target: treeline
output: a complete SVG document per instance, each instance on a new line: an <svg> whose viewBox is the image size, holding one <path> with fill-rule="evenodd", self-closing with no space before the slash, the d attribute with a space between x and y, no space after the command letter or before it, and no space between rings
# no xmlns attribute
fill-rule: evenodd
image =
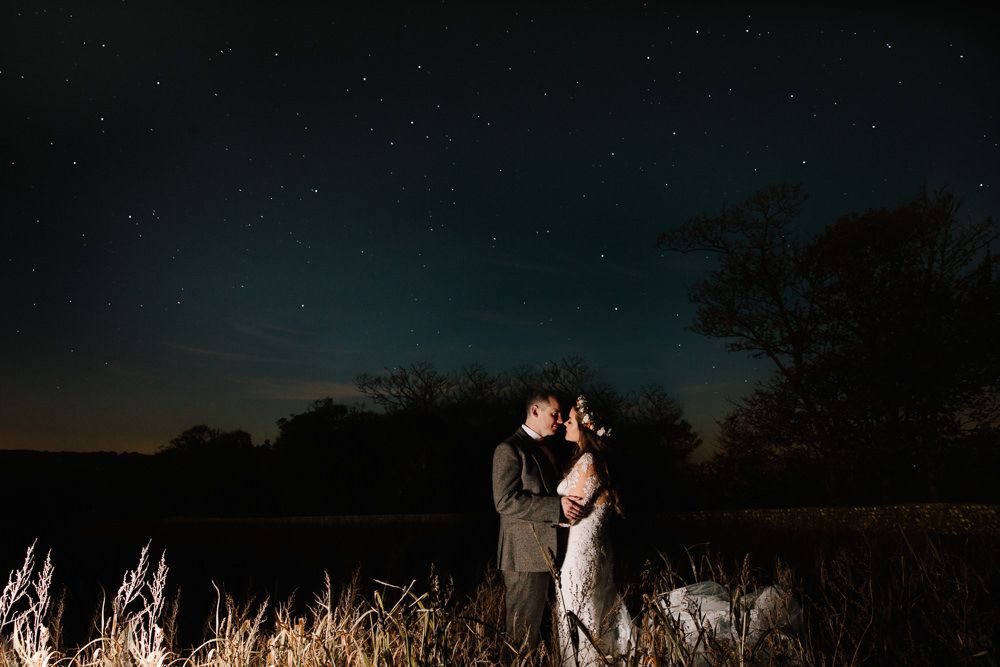
<svg viewBox="0 0 1000 667"><path fill-rule="evenodd" d="M193 426L169 441L156 455L0 452L6 470L17 471L0 492L11 507L33 496L35 511L44 506L52 516L86 513L98 516L243 515L247 516L454 512L492 512L491 485L492 454L496 444L523 423L525 397L530 387L543 386L557 393L567 408L581 390L587 393L593 405L614 424L614 467L617 484L628 491L630 506L640 511L674 509L689 505L696 485L685 461L700 442L678 405L662 387L646 386L628 395L615 391L582 359L568 358L536 368L523 367L495 375L476 365L446 373L425 362L388 370L382 375L360 375L355 383L377 409L339 404L328 398L315 400L304 411L277 420L278 433L274 441L256 445L246 431L225 431L206 425ZM568 443L556 442L564 461L571 455ZM44 480L44 493L38 493L40 480Z"/></svg>
<svg viewBox="0 0 1000 667"><path fill-rule="evenodd" d="M581 390L615 422L615 466L621 486L636 490L635 503L647 505L666 483L678 483L689 455L700 442L677 403L660 387L648 386L626 396L614 390L583 359L569 358L537 368L524 367L494 375L477 365L446 373L425 362L356 378L357 387L378 409L341 405L328 398L314 401L304 412L277 420L278 434L274 442L255 448L246 432L221 432L201 425L181 433L156 456L168 474L187 478L210 495L216 508L225 503L240 512L252 505L257 513L310 514L432 512L492 512L491 466L494 447L523 422L525 397L530 387L543 386L557 393L567 407ZM221 489L238 477L250 492L246 503L229 503ZM564 461L570 456L569 444L557 440Z"/></svg>

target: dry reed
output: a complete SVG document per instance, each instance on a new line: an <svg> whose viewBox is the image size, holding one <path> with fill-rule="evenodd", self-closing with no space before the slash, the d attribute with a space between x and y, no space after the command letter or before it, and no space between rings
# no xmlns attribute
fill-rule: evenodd
<svg viewBox="0 0 1000 667"><path fill-rule="evenodd" d="M22 566L11 573L0 597L0 667L274 667L430 665L561 665L557 640L550 640L535 648L511 645L503 633L503 583L497 572L490 570L470 595L457 598L452 583L432 570L425 585L377 582L365 587L358 573L337 592L328 575L320 592L301 613L291 601L272 606L267 600L242 604L217 590L217 604L203 643L183 651L174 645L176 606L166 600L167 565L164 555L153 570L146 545L135 569L127 571L108 611L102 602L92 639L73 650L58 643L61 606L49 604L53 567L49 557L36 572L34 545L30 546ZM936 539L903 536L896 551L870 544L818 555L808 583L782 563L776 563L767 579L802 603L802 620L767 630L752 642L745 609L759 583L748 557L729 562L707 550L690 550L679 565L664 556L648 562L626 598L638 630L638 644L626 655L608 656L607 665L731 665L996 664L998 613L990 594L995 584L995 560L968 560ZM720 638L704 627L688 633L661 603L670 591L696 581L715 581L729 591L731 616L737 630L735 638Z"/></svg>

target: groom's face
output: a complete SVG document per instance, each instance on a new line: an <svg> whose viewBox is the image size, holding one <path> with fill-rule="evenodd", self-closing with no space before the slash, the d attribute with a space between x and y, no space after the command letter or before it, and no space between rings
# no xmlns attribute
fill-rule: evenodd
<svg viewBox="0 0 1000 667"><path fill-rule="evenodd" d="M559 404L555 397L550 396L547 402L543 403L542 402L536 403L532 406L530 415L534 425L529 424L533 430L543 437L551 436L555 434L559 426L562 422L561 412Z"/></svg>

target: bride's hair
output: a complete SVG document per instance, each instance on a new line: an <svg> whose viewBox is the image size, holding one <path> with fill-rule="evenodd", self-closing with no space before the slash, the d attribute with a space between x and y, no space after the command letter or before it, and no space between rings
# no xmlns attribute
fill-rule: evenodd
<svg viewBox="0 0 1000 667"><path fill-rule="evenodd" d="M620 494L610 478L607 460L608 456L608 446L602 438L588 428L579 428L579 445L574 453L566 468L567 473L582 455L587 452L591 453L595 468L595 472L602 487L608 494L608 501L612 508L618 515L623 515Z"/></svg>

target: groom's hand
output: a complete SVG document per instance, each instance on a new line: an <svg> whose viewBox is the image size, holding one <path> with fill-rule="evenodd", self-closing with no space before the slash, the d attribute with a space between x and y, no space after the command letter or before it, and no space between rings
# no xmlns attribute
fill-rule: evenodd
<svg viewBox="0 0 1000 667"><path fill-rule="evenodd" d="M563 514L570 522L574 522L583 517L585 513L583 505L581 504L582 498L578 496L562 496L561 503Z"/></svg>

